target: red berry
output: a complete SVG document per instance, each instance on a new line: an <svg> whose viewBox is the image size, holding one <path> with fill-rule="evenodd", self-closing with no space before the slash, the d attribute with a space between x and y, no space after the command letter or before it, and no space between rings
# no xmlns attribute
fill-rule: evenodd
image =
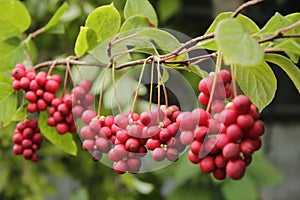
<svg viewBox="0 0 300 200"><path fill-rule="evenodd" d="M95 135L95 133L91 130L89 126L86 126L82 127L82 128L80 132L80 135L85 139L94 139Z"/></svg>
<svg viewBox="0 0 300 200"><path fill-rule="evenodd" d="M226 177L226 173L225 169L222 169L218 168L214 170L213 173L213 177L218 180L224 180Z"/></svg>
<svg viewBox="0 0 300 200"><path fill-rule="evenodd" d="M166 154L165 150L160 147L156 148L155 148L152 153L152 157L154 160L159 162L164 160L166 156Z"/></svg>
<svg viewBox="0 0 300 200"><path fill-rule="evenodd" d="M86 139L88 140L84 140L82 144L82 148L85 150L90 150L94 149L95 145L95 141L90 139Z"/></svg>
<svg viewBox="0 0 300 200"><path fill-rule="evenodd" d="M59 134L64 134L68 132L69 130L69 126L65 123L59 123L56 125L56 129Z"/></svg>
<svg viewBox="0 0 300 200"><path fill-rule="evenodd" d="M15 144L22 144L23 138L22 134L14 134L12 140Z"/></svg>
<svg viewBox="0 0 300 200"><path fill-rule="evenodd" d="M179 153L177 149L173 148L168 148L166 151L166 156L169 161L173 162L177 161L179 157Z"/></svg>
<svg viewBox="0 0 300 200"><path fill-rule="evenodd" d="M237 118L237 124L244 130L248 130L253 126L254 122L254 121L251 115L247 114L243 114L245 115L239 115Z"/></svg>
<svg viewBox="0 0 300 200"><path fill-rule="evenodd" d="M140 158L134 157L132 158L128 158L127 162L128 170L131 173L137 173L139 170L141 166L141 162Z"/></svg>
<svg viewBox="0 0 300 200"><path fill-rule="evenodd" d="M231 83L232 79L230 72L227 70L220 70L218 73L218 74L221 78L224 84L224 85L229 84Z"/></svg>
<svg viewBox="0 0 300 200"><path fill-rule="evenodd" d="M184 113L179 114L176 120L176 121L178 124L180 129L183 130L193 130L196 126L199 123L195 121L193 116L192 112L188 112L188 111L186 112L182 112Z"/></svg>
<svg viewBox="0 0 300 200"><path fill-rule="evenodd" d="M123 174L127 171L128 167L126 162L123 160L119 160L121 161L115 162L114 161L113 168L115 171L116 172L119 174Z"/></svg>
<svg viewBox="0 0 300 200"><path fill-rule="evenodd" d="M162 129L159 133L159 137L162 142L165 142L169 140L172 136L168 129L166 128Z"/></svg>
<svg viewBox="0 0 300 200"><path fill-rule="evenodd" d="M194 132L189 130L185 131L182 131L180 135L180 140L182 144L187 145L191 144L193 142L194 138Z"/></svg>
<svg viewBox="0 0 300 200"><path fill-rule="evenodd" d="M95 111L91 110L87 110L83 112L82 116L82 120L85 124L89 124L92 120L92 119L96 117L96 115Z"/></svg>
<svg viewBox="0 0 300 200"><path fill-rule="evenodd" d="M128 133L130 136L138 138L142 135L143 127L139 125L132 125L127 128Z"/></svg>
<svg viewBox="0 0 300 200"><path fill-rule="evenodd" d="M215 169L214 158L210 156L206 156L208 157L205 157L200 161L199 166L202 171L208 173L212 172Z"/></svg>
<svg viewBox="0 0 300 200"><path fill-rule="evenodd" d="M46 83L45 87L46 91L53 93L55 93L59 88L59 83L57 81L53 80L48 80Z"/></svg>
<svg viewBox="0 0 300 200"><path fill-rule="evenodd" d="M79 84L79 86L83 88L87 94L88 91L89 92L92 87L92 81L87 79L82 80Z"/></svg>
<svg viewBox="0 0 300 200"><path fill-rule="evenodd" d="M101 137L99 137L95 142L95 144L101 152L108 153L110 149L110 144L109 140Z"/></svg>
<svg viewBox="0 0 300 200"><path fill-rule="evenodd" d="M138 152L140 144L139 140L134 138L130 138L126 141L125 145L126 149L127 150L131 152Z"/></svg>
<svg viewBox="0 0 300 200"><path fill-rule="evenodd" d="M40 87L46 86L45 85L47 81L47 73L42 71L37 74L35 79Z"/></svg>
<svg viewBox="0 0 300 200"><path fill-rule="evenodd" d="M237 113L238 114L244 114L248 113L250 109L251 103L250 99L246 96L244 95L240 95L236 97L235 97L232 102L233 104L233 108Z"/></svg>
<svg viewBox="0 0 300 200"><path fill-rule="evenodd" d="M231 141L230 137L226 134L222 133L223 134L219 134L217 137L216 147L219 149L223 149L225 145L226 145L231 142Z"/></svg>
<svg viewBox="0 0 300 200"><path fill-rule="evenodd" d="M34 133L32 128L28 127L24 129L23 132L23 137L27 139L31 139L33 135L33 133Z"/></svg>
<svg viewBox="0 0 300 200"><path fill-rule="evenodd" d="M191 143L190 148L190 149L194 154L198 155L202 147L202 143L197 140L195 140Z"/></svg>
<svg viewBox="0 0 300 200"><path fill-rule="evenodd" d="M20 80L20 84L21 88L25 90L29 88L30 81L29 78L25 77L22 77Z"/></svg>
<svg viewBox="0 0 300 200"><path fill-rule="evenodd" d="M27 108L28 112L33 113L37 111L38 110L37 105L36 103L29 103L27 106Z"/></svg>
<svg viewBox="0 0 300 200"><path fill-rule="evenodd" d="M215 159L215 163L216 167L221 168L225 168L225 167L227 163L226 157L225 159L224 156L220 154L216 156Z"/></svg>
<svg viewBox="0 0 300 200"><path fill-rule="evenodd" d="M74 88L73 88L71 92L71 94L73 94L76 100L80 100L84 99L86 93L84 89L85 88L83 88L79 86Z"/></svg>
<svg viewBox="0 0 300 200"><path fill-rule="evenodd" d="M34 103L37 101L37 97L35 93L36 92L31 91L27 91L29 92L26 92L25 97L29 102Z"/></svg>
<svg viewBox="0 0 300 200"><path fill-rule="evenodd" d="M219 113L224 110L225 106L225 104L222 100L216 99L212 101L211 110L211 111L215 113Z"/></svg>
<svg viewBox="0 0 300 200"><path fill-rule="evenodd" d="M11 73L12 76L17 80L19 80L26 75L26 73L25 68L24 68L17 67L13 69Z"/></svg>
<svg viewBox="0 0 300 200"><path fill-rule="evenodd" d="M201 92L198 97L198 100L201 105L206 106L208 105L210 97L206 95L202 92Z"/></svg>
<svg viewBox="0 0 300 200"><path fill-rule="evenodd" d="M32 142L35 144L41 144L43 141L43 136L41 134L37 133L35 134L34 134L32 138Z"/></svg>
<svg viewBox="0 0 300 200"><path fill-rule="evenodd" d="M224 146L222 153L222 154L227 160L231 160L236 159L240 157L240 149L238 145L234 143L228 143L228 144Z"/></svg>
<svg viewBox="0 0 300 200"><path fill-rule="evenodd" d="M65 103L61 103L63 104L60 104L57 108L58 111L63 115L68 115L70 111L66 104Z"/></svg>
<svg viewBox="0 0 300 200"><path fill-rule="evenodd" d="M16 144L13 146L13 152L15 155L19 155L23 153L23 150L22 145Z"/></svg>
<svg viewBox="0 0 300 200"><path fill-rule="evenodd" d="M201 160L197 154L195 154L190 150L188 153L188 158L190 162L194 164L198 164Z"/></svg>
<svg viewBox="0 0 300 200"><path fill-rule="evenodd" d="M63 83L62 82L62 79L60 75L54 74L56 75L52 75L51 78L51 80L53 80L57 82L59 84Z"/></svg>
<svg viewBox="0 0 300 200"><path fill-rule="evenodd" d="M194 131L194 133L196 140L201 141L203 141L208 131L208 128L205 126L201 126L197 127Z"/></svg>
<svg viewBox="0 0 300 200"><path fill-rule="evenodd" d="M42 111L46 110L48 106L46 102L44 101L46 100L40 99L37 101L37 106L38 110Z"/></svg>
<svg viewBox="0 0 300 200"><path fill-rule="evenodd" d="M116 139L119 139L117 140L124 144L129 138L129 136L127 132L128 131L126 131L122 129L118 131L116 135Z"/></svg>
<svg viewBox="0 0 300 200"><path fill-rule="evenodd" d="M150 138L150 139L147 140L146 145L147 149L152 150L156 149L156 148L160 147L161 143L161 141L159 140Z"/></svg>
<svg viewBox="0 0 300 200"><path fill-rule="evenodd" d="M115 116L114 121L116 125L120 128L125 129L128 124L128 120L126 116L122 114L117 114L119 115Z"/></svg>
<svg viewBox="0 0 300 200"><path fill-rule="evenodd" d="M253 125L253 127L249 130L248 130L246 134L248 138L255 139L263 135L264 131L265 131L264 127L264 123L260 120L256 120Z"/></svg>
<svg viewBox="0 0 300 200"><path fill-rule="evenodd" d="M37 153L33 153L31 159L31 161L35 163L36 162L38 162L39 158L38 154Z"/></svg>
<svg viewBox="0 0 300 200"><path fill-rule="evenodd" d="M228 126L226 130L226 134L230 139L230 140L238 142L239 141L243 138L243 132L241 128L237 124L233 124L229 126Z"/></svg>
<svg viewBox="0 0 300 200"><path fill-rule="evenodd" d="M241 179L244 175L246 167L246 165L244 161L239 159L237 160L231 160L227 163L226 168L226 172L228 176L232 179L237 180Z"/></svg>
<svg viewBox="0 0 300 200"><path fill-rule="evenodd" d="M23 157L28 160L30 160L32 156L33 152L32 149L24 149L23 152Z"/></svg>
<svg viewBox="0 0 300 200"><path fill-rule="evenodd" d="M20 81L18 80L13 80L12 87L14 90L20 90L21 88Z"/></svg>
<svg viewBox="0 0 300 200"><path fill-rule="evenodd" d="M217 140L218 140L217 136L215 136L207 138L207 140L202 144L204 144L204 148L206 153L214 154L218 152L219 150L216 146Z"/></svg>
<svg viewBox="0 0 300 200"><path fill-rule="evenodd" d="M50 105L55 98L55 95L53 93L49 92L44 92L43 97L44 101L48 104Z"/></svg>
<svg viewBox="0 0 300 200"><path fill-rule="evenodd" d="M81 101L81 104L86 107L87 107L93 104L94 102L94 95L88 93L88 95L87 93Z"/></svg>
<svg viewBox="0 0 300 200"><path fill-rule="evenodd" d="M210 91L212 87L213 83L213 79L212 77L208 77L203 79L199 82L198 87L199 91L204 93L206 96L210 96Z"/></svg>

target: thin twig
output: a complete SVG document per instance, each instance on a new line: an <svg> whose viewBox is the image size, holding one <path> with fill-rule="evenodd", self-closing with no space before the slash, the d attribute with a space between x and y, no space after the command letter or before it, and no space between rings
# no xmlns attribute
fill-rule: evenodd
<svg viewBox="0 0 300 200"><path fill-rule="evenodd" d="M162 56L161 59L165 61L166 60L171 59L177 57L179 53L187 47L191 45L196 42L199 42L203 40L209 39L214 37L214 33L211 33L209 34L197 37L188 41L180 46L179 48L168 54Z"/></svg>
<svg viewBox="0 0 300 200"><path fill-rule="evenodd" d="M259 3L263 1L264 0L252 0L250 1L249 1L243 4L236 9L231 16L233 18L237 17L238 15L239 14L246 8Z"/></svg>
<svg viewBox="0 0 300 200"><path fill-rule="evenodd" d="M280 38L285 38L300 37L300 34L292 34L282 35L286 32L292 29L298 27L296 26L300 26L300 20L291 25L280 29L276 31L275 35L268 37L258 41L259 43L263 43L267 42Z"/></svg>

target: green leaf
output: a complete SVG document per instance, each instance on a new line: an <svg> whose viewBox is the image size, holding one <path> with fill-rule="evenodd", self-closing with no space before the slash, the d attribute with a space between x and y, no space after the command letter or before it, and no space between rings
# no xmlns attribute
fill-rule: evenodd
<svg viewBox="0 0 300 200"><path fill-rule="evenodd" d="M139 30L140 28L149 27L153 27L155 26L148 18L143 16L135 15L136 16L132 16L125 20L120 30L120 32L123 32L136 29Z"/></svg>
<svg viewBox="0 0 300 200"><path fill-rule="evenodd" d="M244 177L241 180L237 181L236 181L229 179L221 186L221 191L225 199L226 200L242 200L240 199L247 200L255 200L259 199L258 191L256 187L255 183L247 173L246 173Z"/></svg>
<svg viewBox="0 0 300 200"><path fill-rule="evenodd" d="M256 65L262 62L264 54L263 50L255 39L251 37L248 33L244 31L240 21L237 19L224 19L217 25L215 33L215 38L216 42L224 57L224 63L227 65L232 65L230 64L236 65L236 64L244 66L249 66Z"/></svg>
<svg viewBox="0 0 300 200"><path fill-rule="evenodd" d="M151 22L153 24L156 26L157 26L158 22L156 13L153 7L148 0L127 0L127 1L124 8L124 15L125 19L127 19L132 16L139 15L147 17Z"/></svg>
<svg viewBox="0 0 300 200"><path fill-rule="evenodd" d="M253 161L249 167L247 168L249 174L258 186L265 186L269 185L270 186L278 183L282 181L283 177L281 173L268 161L266 157L262 151L258 151L260 152L256 152L253 156Z"/></svg>
<svg viewBox="0 0 300 200"><path fill-rule="evenodd" d="M255 22L246 16L241 14L239 14L236 18L240 23L241 24L244 31L251 35L259 31L260 30L258 26L257 26ZM215 32L216 28L218 23L223 20L231 17L232 13L233 12L225 12L218 15L205 33L205 34L209 34ZM218 49L215 42L215 41L214 37L213 39L210 39L199 42L199 45L203 48L216 51Z"/></svg>
<svg viewBox="0 0 300 200"><path fill-rule="evenodd" d="M209 75L206 71L202 70L199 66L195 65L190 65L186 67L186 70L193 73L202 78L208 77Z"/></svg>
<svg viewBox="0 0 300 200"><path fill-rule="evenodd" d="M12 85L2 82L0 84L1 91L0 89L0 121L3 125L4 127L8 125L11 121L13 117L13 112L14 114L17 108L17 98L13 90L11 86Z"/></svg>
<svg viewBox="0 0 300 200"><path fill-rule="evenodd" d="M0 40L1 40L14 36L16 36L28 29L31 23L31 18L28 11L24 5L20 2L15 0L3 0L1 1L0 2Z"/></svg>
<svg viewBox="0 0 300 200"><path fill-rule="evenodd" d="M100 42L118 33L119 29L121 25L121 19L120 15L118 11L114 6L113 3L112 4L103 6L97 8L87 17L85 26L94 29L97 35L97 41Z"/></svg>
<svg viewBox="0 0 300 200"><path fill-rule="evenodd" d="M284 17L287 19L288 19L293 23L295 23L299 21L300 19L300 14L299 12L297 13L293 13L286 16ZM298 26L293 29L294 33L300 33L300 26ZM300 38L293 38L296 42L300 44Z"/></svg>
<svg viewBox="0 0 300 200"><path fill-rule="evenodd" d="M240 14L236 17L241 24L243 28L243 30L250 34L253 34L259 31L260 30L259 28L253 20L244 15ZM219 14L215 19L208 29L205 33L206 34L212 33L215 32L217 26L219 22L220 22L225 19L230 18L231 18L232 12L225 12L220 14Z"/></svg>
<svg viewBox="0 0 300 200"><path fill-rule="evenodd" d="M258 108L261 111L268 105L270 104L274 97L277 89L277 80L272 70L265 61L260 64L253 66L236 66L236 78L238 83L244 94L248 96L251 100Z"/></svg>
<svg viewBox="0 0 300 200"><path fill-rule="evenodd" d="M276 45L271 49L273 50L277 50L284 51L291 59L294 63L298 63L299 58L300 54L300 44L295 41L296 40L291 39L287 39L277 45Z"/></svg>
<svg viewBox="0 0 300 200"><path fill-rule="evenodd" d="M157 4L157 10L159 15L160 21L165 22L173 16L180 10L181 6L181 0L171 0L173 1L167 0L159 0Z"/></svg>
<svg viewBox="0 0 300 200"><path fill-rule="evenodd" d="M47 120L49 117L49 116L48 112L41 112L38 119L40 130L41 128L41 133L52 143L57 147L67 153L71 155L76 156L77 154L77 147L75 142L71 134L69 133L62 135L59 134L54 127L52 127L47 124Z"/></svg>
<svg viewBox="0 0 300 200"><path fill-rule="evenodd" d="M0 68L0 72L8 71L13 69L13 68L16 64L24 61L26 57L25 56L25 49L23 45L20 42L13 39L8 39L10 40L0 41L0 61L1 65Z"/></svg>
<svg viewBox="0 0 300 200"><path fill-rule="evenodd" d="M12 121L20 121L26 118L27 114L27 106L25 105L23 105L19 107L16 111L13 116Z"/></svg>
<svg viewBox="0 0 300 200"><path fill-rule="evenodd" d="M108 40L103 41L94 48L90 53L101 63L108 64L110 61L110 59L108 55L107 54L107 47L110 41L110 40L106 39ZM119 44L114 45L111 50L111 54L113 55L118 53L123 52L128 50L126 46L122 43L117 43ZM129 62L127 61L131 60L131 56L129 54L125 54L123 55L116 56L115 55L114 60L117 64L125 62Z"/></svg>
<svg viewBox="0 0 300 200"><path fill-rule="evenodd" d="M260 34L269 34L273 35L277 30L288 26L292 24L292 22L288 19L281 15L280 13L276 12L274 16L273 15L261 30L259 33Z"/></svg>
<svg viewBox="0 0 300 200"><path fill-rule="evenodd" d="M131 47L135 48L136 52L148 53L152 55L156 53L156 49L155 51L154 47L162 53L168 53L173 51L181 46L181 43L172 35L166 31L152 28L145 28L140 31L141 32L135 33L135 37L134 37L123 42L122 45L129 46L133 46Z"/></svg>
<svg viewBox="0 0 300 200"><path fill-rule="evenodd" d="M134 176L130 174L124 174L124 175L120 177L122 181L126 186L131 188L137 191L142 194L148 194L152 192L154 188L154 185L150 183L145 182L140 180Z"/></svg>
<svg viewBox="0 0 300 200"><path fill-rule="evenodd" d="M287 58L281 55L275 54L269 54L269 53L265 55L266 62L267 61L275 64L285 71L286 73L290 78L294 84L300 94L300 69L292 62Z"/></svg>
<svg viewBox="0 0 300 200"><path fill-rule="evenodd" d="M61 18L64 13L68 8L68 3L66 2L64 2L55 13L49 21L44 27L44 30L47 30L55 26L59 23Z"/></svg>
<svg viewBox="0 0 300 200"><path fill-rule="evenodd" d="M75 52L77 56L79 56L83 55L88 51L95 47L95 46L97 43L97 33L92 28L80 26L80 31L77 37L77 39L75 45Z"/></svg>
<svg viewBox="0 0 300 200"><path fill-rule="evenodd" d="M169 80L169 74L167 69L165 68L163 68L163 74L159 83L159 85L163 84Z"/></svg>

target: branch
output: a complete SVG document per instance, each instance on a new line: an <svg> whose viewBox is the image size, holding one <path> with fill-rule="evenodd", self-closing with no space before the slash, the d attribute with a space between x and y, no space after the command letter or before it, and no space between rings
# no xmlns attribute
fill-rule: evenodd
<svg viewBox="0 0 300 200"><path fill-rule="evenodd" d="M39 69L44 67L48 67L54 64L57 65L67 65L69 61L69 64L73 65L88 66L93 66L104 67L108 66L106 64L98 63L88 63L80 61L78 61L79 57L74 57L74 58L67 60L69 59L63 59L48 61L43 62L38 64L34 66L35 69Z"/></svg>
<svg viewBox="0 0 300 200"><path fill-rule="evenodd" d="M300 20L295 23L291 25L280 29L276 31L275 35L268 37L264 39L257 41L260 43L268 42L279 38L285 38L300 37L300 34L293 34L283 35L285 31L286 32L298 26L300 26Z"/></svg>
<svg viewBox="0 0 300 200"><path fill-rule="evenodd" d="M252 0L250 1L249 1L243 4L237 8L231 16L233 18L237 17L238 15L239 14L246 8L259 3L263 1L264 0Z"/></svg>
<svg viewBox="0 0 300 200"><path fill-rule="evenodd" d="M199 42L203 40L209 39L214 37L214 33L211 33L209 34L197 37L188 41L180 46L179 48L172 52L161 57L161 58L163 61L171 59L176 57L180 55L180 52L186 48L187 47L191 45L196 42Z"/></svg>

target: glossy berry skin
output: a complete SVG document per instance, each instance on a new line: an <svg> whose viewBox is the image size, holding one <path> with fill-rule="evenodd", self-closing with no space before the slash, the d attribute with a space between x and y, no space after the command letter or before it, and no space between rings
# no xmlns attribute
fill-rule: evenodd
<svg viewBox="0 0 300 200"><path fill-rule="evenodd" d="M200 161L199 166L202 171L208 173L212 172L215 168L215 165L213 157L209 156L208 156L206 157L205 157Z"/></svg>
<svg viewBox="0 0 300 200"><path fill-rule="evenodd" d="M236 160L231 160L227 163L226 168L226 172L229 177L235 180L239 180L243 177L245 172L246 166L245 162L242 160L238 159Z"/></svg>

